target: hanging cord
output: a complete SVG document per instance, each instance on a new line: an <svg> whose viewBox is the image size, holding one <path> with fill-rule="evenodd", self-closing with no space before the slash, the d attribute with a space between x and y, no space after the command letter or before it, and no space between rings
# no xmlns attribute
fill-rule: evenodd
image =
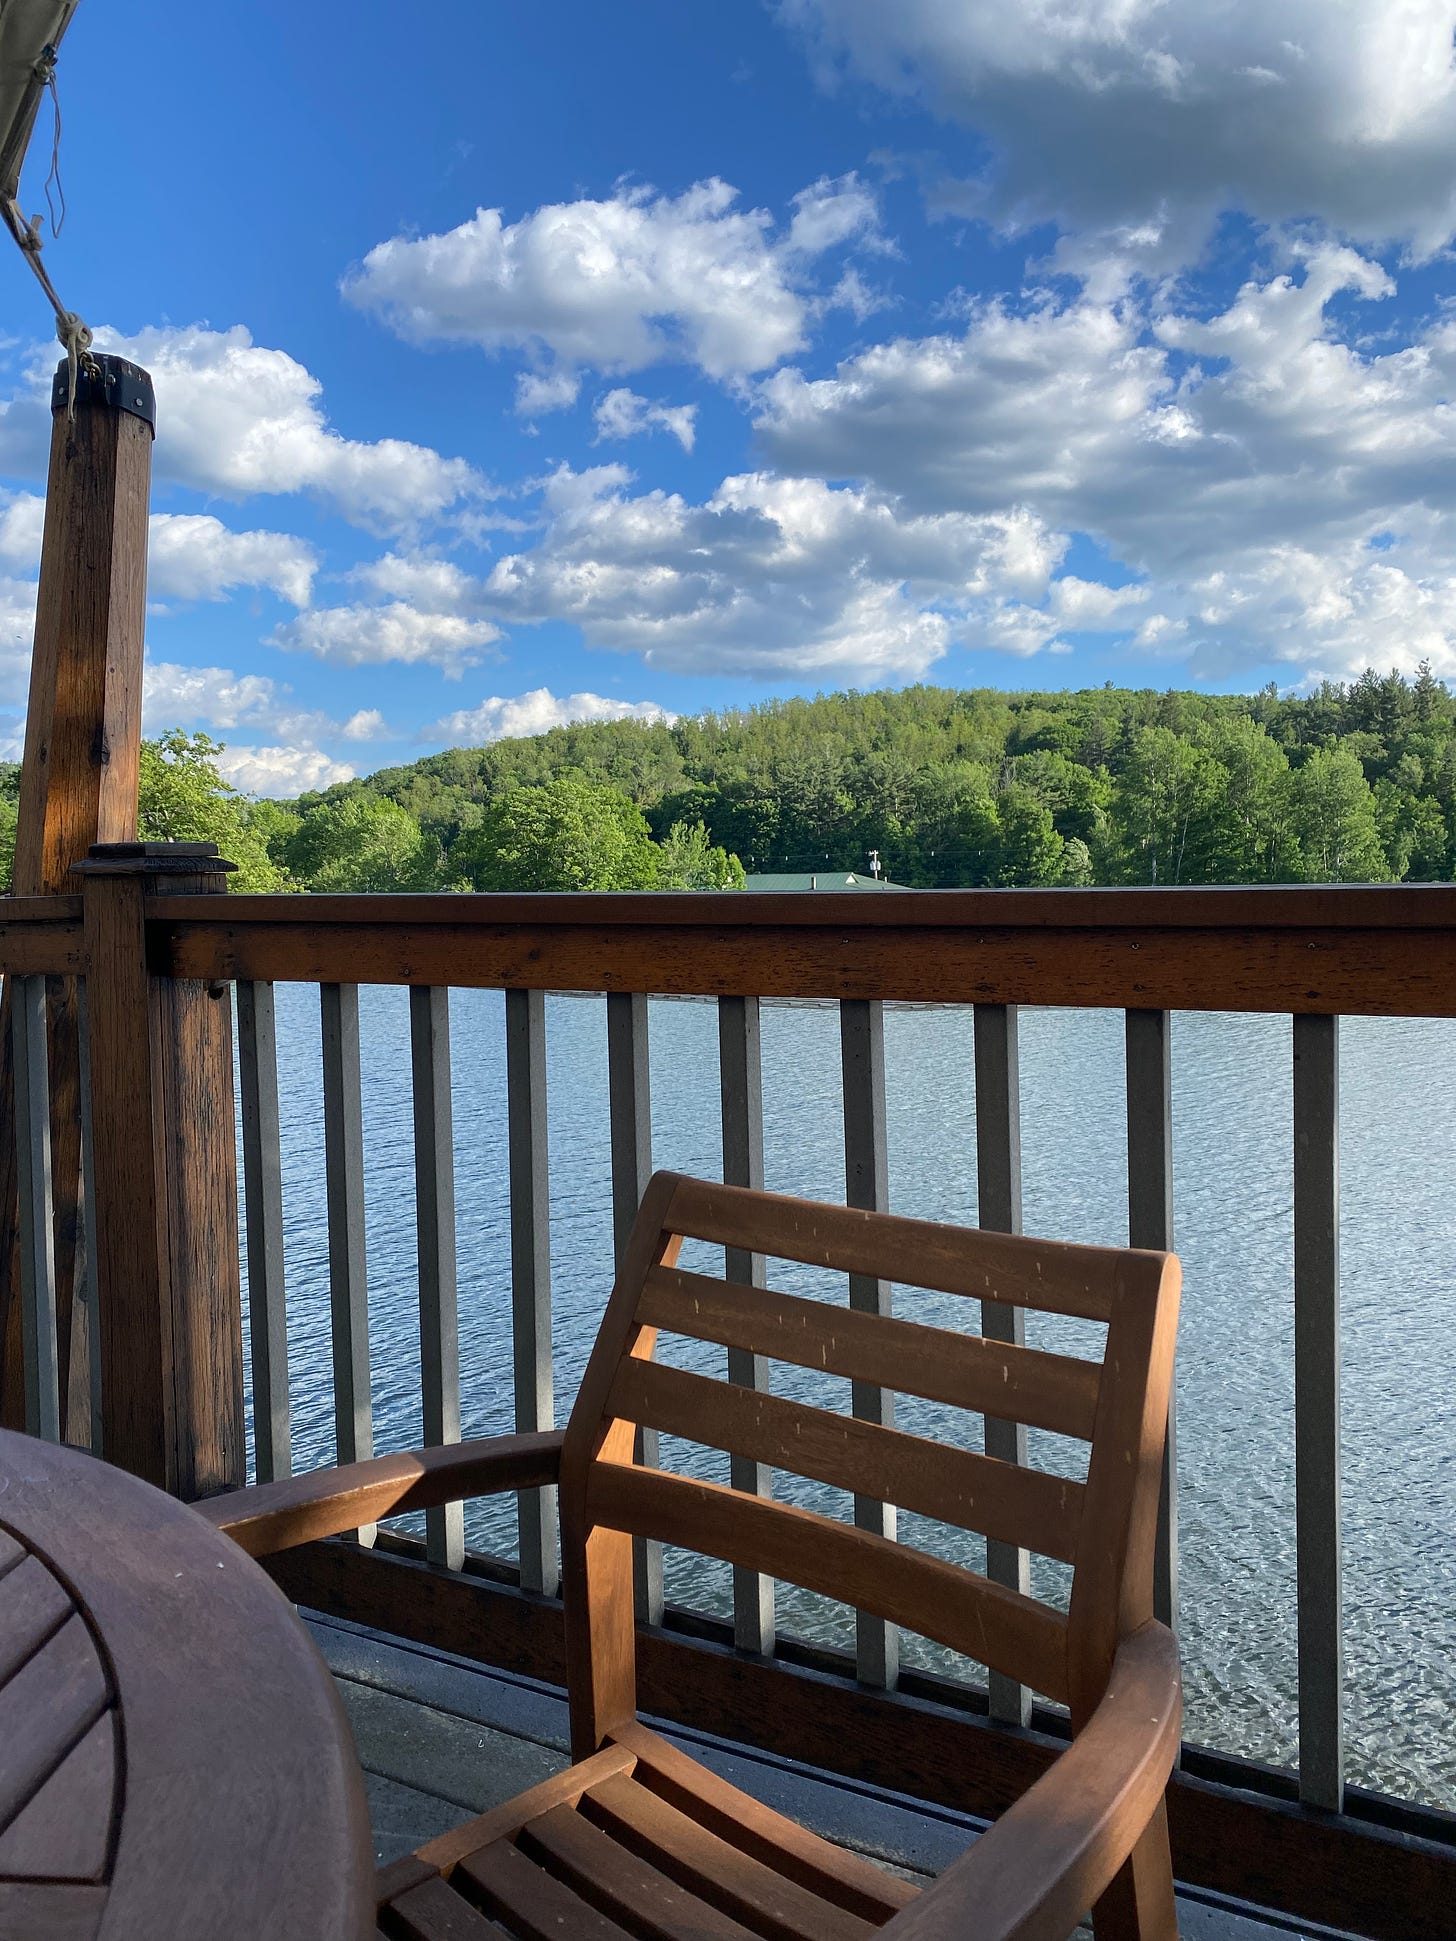
<svg viewBox="0 0 1456 1941"><path fill-rule="evenodd" d="M67 211L66 199L60 172L60 148L62 133L62 115L56 83L56 57L53 49L47 47L37 71L44 72L44 85L50 96L53 112L53 143L49 170L43 186L52 239L58 239L65 222ZM59 202L59 216L55 209Z"/></svg>
<svg viewBox="0 0 1456 1941"><path fill-rule="evenodd" d="M66 354L68 366L68 419L74 424L78 381L81 369L95 369L89 354L94 335L79 314L65 308L40 257L43 245L40 215L26 220L17 201L9 196L0 199L0 213L57 316L57 338ZM44 185L53 236L58 235L65 219L66 205L59 174L60 108L55 84L56 50L48 44L35 64L34 74L42 89L50 91L55 112L51 168ZM61 209L58 220L50 192L53 181Z"/></svg>

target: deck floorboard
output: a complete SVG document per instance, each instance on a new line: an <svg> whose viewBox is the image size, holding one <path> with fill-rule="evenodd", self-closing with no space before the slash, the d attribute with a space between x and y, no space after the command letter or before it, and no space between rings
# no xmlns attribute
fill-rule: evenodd
<svg viewBox="0 0 1456 1941"><path fill-rule="evenodd" d="M331 1618L304 1613L340 1688L364 1765L378 1862L384 1864L471 1816L511 1798L567 1763L567 1715L564 1695L554 1689ZM668 1737L727 1779L821 1835L916 1880L936 1875L975 1838L979 1822L699 1735L662 1727ZM1270 1921L1179 1893L1181 1941L1331 1941L1330 1932Z"/></svg>

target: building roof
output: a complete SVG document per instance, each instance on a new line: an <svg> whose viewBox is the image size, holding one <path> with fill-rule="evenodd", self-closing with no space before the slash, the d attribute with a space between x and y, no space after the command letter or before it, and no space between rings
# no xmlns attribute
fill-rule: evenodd
<svg viewBox="0 0 1456 1941"><path fill-rule="evenodd" d="M750 874L746 877L745 889L750 892L823 891L903 891L909 888L866 873L825 870L811 873Z"/></svg>

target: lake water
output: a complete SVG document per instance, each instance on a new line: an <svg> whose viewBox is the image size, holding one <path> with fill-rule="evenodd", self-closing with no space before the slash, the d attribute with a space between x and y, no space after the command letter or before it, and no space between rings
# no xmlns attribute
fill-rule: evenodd
<svg viewBox="0 0 1456 1941"><path fill-rule="evenodd" d="M1350 1779L1399 1796L1456 1808L1456 1120L1449 1076L1456 1067L1456 1023L1345 1020L1341 1042L1346 1712ZM1190 1740L1288 1765L1296 1755L1292 1320L1290 1020L1180 1013L1173 1033L1176 1239L1186 1275L1178 1366L1182 1643ZM1040 1010L1021 1013L1024 1221L1028 1233L1115 1245L1126 1241L1126 1160L1120 1013ZM491 1433L512 1427L503 998L496 992L451 993L464 1433ZM408 998L401 988L361 992L373 1402L379 1451L412 1445L420 1435ZM562 996L548 1001L554 1347L559 1416L570 1405L611 1279L605 1000ZM277 987L294 1463L301 1470L333 1460L318 997L315 987ZM891 1205L902 1213L973 1223L977 1207L970 1011L906 1008L885 1013ZM765 1006L763 1024L766 1179L771 1189L843 1199L838 1020L832 1006ZM721 1177L715 1006L663 1000L650 1006L654 1155L657 1164ZM730 1597L727 1567L669 1552L669 1601L726 1616ZM838 1607L780 1588L780 1629L849 1647L853 1620ZM467 1540L499 1556L515 1553L514 1498L470 1510ZM964 1304L897 1290L901 1313L965 1327ZM901 1534L979 1562L979 1544L902 1516ZM798 1270L773 1277L794 1291L843 1300L842 1284ZM904 1661L977 1675L939 1649L906 1637ZM951 1412L905 1404L904 1427L945 1434ZM1033 1341L1077 1349L1073 1323L1032 1322ZM775 1389L808 1397L814 1378L775 1368ZM1032 1460L1058 1466L1060 1439L1033 1436ZM1056 1566L1046 1566L1037 1590L1057 1595Z"/></svg>

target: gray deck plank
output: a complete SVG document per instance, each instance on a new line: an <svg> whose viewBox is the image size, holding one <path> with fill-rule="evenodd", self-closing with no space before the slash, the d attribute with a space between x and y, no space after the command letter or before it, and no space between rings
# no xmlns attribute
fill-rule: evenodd
<svg viewBox="0 0 1456 1941"><path fill-rule="evenodd" d="M412 1852L470 1817L464 1810L424 1792L366 1771L365 1786L373 1835L375 1864L381 1867Z"/></svg>
<svg viewBox="0 0 1456 1941"><path fill-rule="evenodd" d="M381 1865L558 1770L567 1760L567 1719L564 1695L533 1680L498 1672L342 1621L305 1613L309 1628L340 1686L365 1770L377 1857ZM664 1734L723 1777L822 1836L914 1878L937 1874L973 1840L981 1823L938 1807L924 1807L878 1788L827 1776L791 1762L668 1727ZM1181 1941L1340 1941L1325 1931L1272 1922L1179 1892Z"/></svg>

